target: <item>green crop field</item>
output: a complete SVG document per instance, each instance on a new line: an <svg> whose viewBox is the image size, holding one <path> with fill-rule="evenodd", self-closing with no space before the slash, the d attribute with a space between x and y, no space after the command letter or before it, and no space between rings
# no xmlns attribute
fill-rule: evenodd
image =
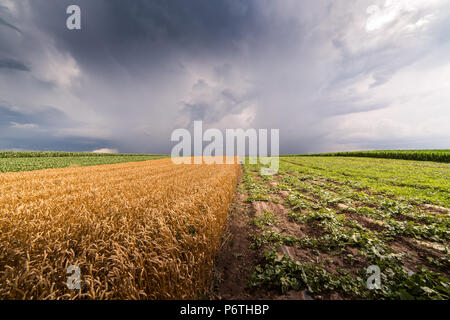
<svg viewBox="0 0 450 320"><path fill-rule="evenodd" d="M387 299L450 299L450 259L449 250L450 230L450 164L418 161L344 157L290 157L280 157L280 170L276 176L260 176L259 165L245 164L240 190L253 212L248 217L254 229L250 236L252 249L258 253L261 261L253 270L249 284L251 288L274 290L285 293L302 290L314 298ZM379 267L381 274L381 288L369 290L366 282L369 265Z"/></svg>
<svg viewBox="0 0 450 320"><path fill-rule="evenodd" d="M118 163L151 160L165 158L168 156L160 155L130 154L108 154L94 153L72 152L6 152L0 152L0 172L10 172L27 171L52 168L61 168L73 166L86 166Z"/></svg>
<svg viewBox="0 0 450 320"><path fill-rule="evenodd" d="M387 150L365 151L339 152L326 153L303 155L302 156L329 156L352 157L365 157L376 158L399 159L408 160L429 161L442 162L446 163L450 163L450 150L446 149L447 150ZM290 155L293 156L299 156L301 155Z"/></svg>

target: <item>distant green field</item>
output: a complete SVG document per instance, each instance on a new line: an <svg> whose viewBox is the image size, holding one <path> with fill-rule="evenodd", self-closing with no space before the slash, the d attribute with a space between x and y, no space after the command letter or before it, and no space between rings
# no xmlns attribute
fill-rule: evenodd
<svg viewBox="0 0 450 320"><path fill-rule="evenodd" d="M163 155L128 154L106 154L94 153L72 152L34 152L0 152L0 172L11 172L28 171L52 168L61 168L73 166L85 166L109 164L140 161L167 158L167 156Z"/></svg>
<svg viewBox="0 0 450 320"><path fill-rule="evenodd" d="M28 158L33 157L31 158L40 157L87 157L85 156L94 157L106 157L111 156L115 157L120 156L159 156L161 155L141 154L129 154L107 153L103 153L81 152L72 152L50 151L0 151L0 158Z"/></svg>
<svg viewBox="0 0 450 320"><path fill-rule="evenodd" d="M387 150L365 151L340 152L322 153L317 154L295 155L288 155L291 156L330 156L353 157L365 157L376 158L399 159L407 160L430 161L448 163L450 163L450 152L449 148L444 150Z"/></svg>

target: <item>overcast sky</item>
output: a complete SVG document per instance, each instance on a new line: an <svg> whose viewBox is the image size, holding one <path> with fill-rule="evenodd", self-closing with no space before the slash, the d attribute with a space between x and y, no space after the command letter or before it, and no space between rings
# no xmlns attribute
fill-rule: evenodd
<svg viewBox="0 0 450 320"><path fill-rule="evenodd" d="M224 128L280 128L280 153L298 153L364 149L421 148L450 148L450 0L132 0L0 0L0 149L87 151L108 148L125 152L168 153L173 145L169 140L172 129L184 127L189 128L194 120L203 120L206 127ZM66 28L66 9L71 3L81 6L82 31L71 31Z"/></svg>

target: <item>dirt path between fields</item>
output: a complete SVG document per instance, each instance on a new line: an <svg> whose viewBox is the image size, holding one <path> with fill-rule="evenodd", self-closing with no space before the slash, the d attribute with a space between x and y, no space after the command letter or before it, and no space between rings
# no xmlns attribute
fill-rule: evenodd
<svg viewBox="0 0 450 320"><path fill-rule="evenodd" d="M240 191L241 187L240 183L241 173L239 177L238 185L234 201L229 215L225 233L220 251L216 259L213 282L209 298L214 299L236 300L261 299L287 300L288 299L301 300L306 299L302 291L297 292L291 291L285 294L264 288L249 289L248 284L255 267L262 262L262 256L260 250L253 250L249 248L251 242L250 235L258 231L251 221L257 213L255 206L248 202L244 202L248 196Z"/></svg>

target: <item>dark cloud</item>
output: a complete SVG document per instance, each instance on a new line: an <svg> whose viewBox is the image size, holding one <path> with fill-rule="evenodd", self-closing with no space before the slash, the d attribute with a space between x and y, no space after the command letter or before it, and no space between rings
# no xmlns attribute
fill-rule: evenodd
<svg viewBox="0 0 450 320"><path fill-rule="evenodd" d="M0 26L6 26L4 27L10 28L20 33L21 33L21 30L17 27L9 23L0 17Z"/></svg>
<svg viewBox="0 0 450 320"><path fill-rule="evenodd" d="M21 109L10 107L0 105L0 125L5 126L12 122L23 123L31 123L47 128L63 128L69 125L76 125L65 113L55 108L51 107L42 107L38 109L31 110Z"/></svg>
<svg viewBox="0 0 450 320"><path fill-rule="evenodd" d="M13 59L0 59L0 69L4 68L5 69L9 69L21 71L30 71L30 69L23 63L19 61L17 61Z"/></svg>
<svg viewBox="0 0 450 320"><path fill-rule="evenodd" d="M140 75L143 64L152 66L157 69L161 63L173 63L173 58L189 54L204 56L229 54L236 50L236 42L254 32L263 32L263 26L253 16L255 1L233 0L212 1L196 0L191 1L177 0L158 0L154 1L138 0L127 2L119 0L83 0L41 1L30 1L30 5L34 13L33 22L57 40L56 45L62 50L67 51L83 66L107 72L113 63L119 65L136 75ZM73 32L63 27L66 19L65 8L71 4L78 4L82 10L82 31Z"/></svg>
<svg viewBox="0 0 450 320"><path fill-rule="evenodd" d="M6 137L4 136L0 137L0 146L1 150L28 150L51 151L60 151L83 152L90 152L94 150L104 148L112 145L111 141L105 140L91 139L83 137L58 137L46 135L40 133L30 136L14 136Z"/></svg>
<svg viewBox="0 0 450 320"><path fill-rule="evenodd" d="M80 125L69 118L61 111L51 107L43 107L38 110L23 110L8 106L0 105L0 149L47 150L89 151L103 147L111 146L113 143L105 139L94 139L87 137L67 136L57 132L68 127Z"/></svg>

